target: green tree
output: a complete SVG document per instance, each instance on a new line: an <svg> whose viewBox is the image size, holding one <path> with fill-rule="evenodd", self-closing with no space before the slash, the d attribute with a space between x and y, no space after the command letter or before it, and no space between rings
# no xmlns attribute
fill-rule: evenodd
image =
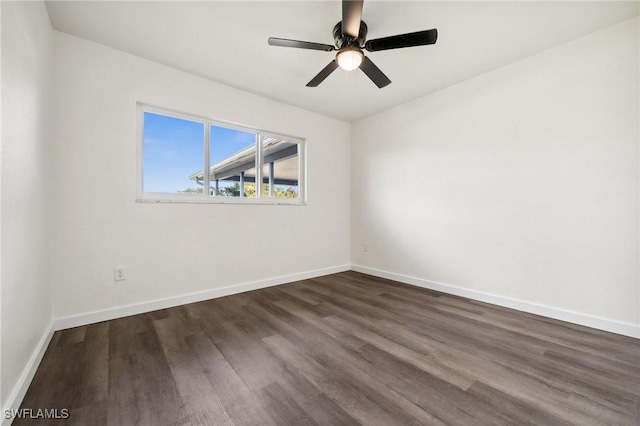
<svg viewBox="0 0 640 426"><path fill-rule="evenodd" d="M238 197L240 194L240 187L239 183L236 183L232 186L219 189L218 193L218 197L219 196Z"/></svg>
<svg viewBox="0 0 640 426"><path fill-rule="evenodd" d="M274 185L274 198L298 198L298 191L292 187L285 187ZM218 196L231 197L240 197L240 184L237 182L231 186L220 188L218 192ZM244 197L249 198L256 198L256 187L255 183L245 183L244 188ZM269 197L269 184L263 184L263 188L262 197ZM200 188L198 193L203 193Z"/></svg>
<svg viewBox="0 0 640 426"><path fill-rule="evenodd" d="M177 192L181 193L196 194L201 194L204 192L202 187L198 187L200 188L188 188L184 190L180 191Z"/></svg>
<svg viewBox="0 0 640 426"><path fill-rule="evenodd" d="M285 188L277 186L274 186L274 197L279 198L296 198L298 197L298 193L295 189L291 187Z"/></svg>

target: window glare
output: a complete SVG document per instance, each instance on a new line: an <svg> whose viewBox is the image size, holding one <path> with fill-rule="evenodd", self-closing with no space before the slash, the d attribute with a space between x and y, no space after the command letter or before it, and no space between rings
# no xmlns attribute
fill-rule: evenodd
<svg viewBox="0 0 640 426"><path fill-rule="evenodd" d="M203 154L204 124L152 113L144 112L143 160L144 164L143 188L144 192L177 193L181 192L189 194L202 193L202 186L188 178L194 173L201 169L203 164L202 158Z"/></svg>
<svg viewBox="0 0 640 426"><path fill-rule="evenodd" d="M139 129L138 144L138 201L162 202L227 203L301 204L305 202L304 186L304 140L251 129L247 127L217 121L159 109L138 104Z"/></svg>
<svg viewBox="0 0 640 426"><path fill-rule="evenodd" d="M299 181L298 158L299 149L298 144L265 136L263 139L263 151L264 159L263 174L265 187L264 192L264 197L283 198L299 198Z"/></svg>
<svg viewBox="0 0 640 426"><path fill-rule="evenodd" d="M211 196L242 197L252 198L256 197L255 188L256 142L257 134L228 128L210 125L210 164Z"/></svg>

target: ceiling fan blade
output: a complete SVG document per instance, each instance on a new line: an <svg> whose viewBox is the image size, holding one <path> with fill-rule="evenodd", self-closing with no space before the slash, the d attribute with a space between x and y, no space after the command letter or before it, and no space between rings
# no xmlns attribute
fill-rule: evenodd
<svg viewBox="0 0 640 426"><path fill-rule="evenodd" d="M360 69L379 87L377 88L382 88L390 84L392 82L388 78L369 58L365 56L362 63L361 62Z"/></svg>
<svg viewBox="0 0 640 426"><path fill-rule="evenodd" d="M362 16L363 0L342 0L342 32L344 37L358 38Z"/></svg>
<svg viewBox="0 0 640 426"><path fill-rule="evenodd" d="M268 44L272 46L288 47L295 48L307 49L325 51L331 51L336 50L334 46L326 44L310 42L294 40L279 38L270 37L268 40Z"/></svg>
<svg viewBox="0 0 640 426"><path fill-rule="evenodd" d="M309 87L316 87L330 75L338 66L338 62L334 59L310 81L306 86Z"/></svg>
<svg viewBox="0 0 640 426"><path fill-rule="evenodd" d="M432 29L423 31L416 32L392 36L366 41L364 48L370 52L393 49L417 46L435 44L438 36L437 29Z"/></svg>

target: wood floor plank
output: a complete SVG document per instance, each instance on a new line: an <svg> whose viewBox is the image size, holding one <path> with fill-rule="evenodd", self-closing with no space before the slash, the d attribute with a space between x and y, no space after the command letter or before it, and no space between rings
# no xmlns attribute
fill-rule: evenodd
<svg viewBox="0 0 640 426"><path fill-rule="evenodd" d="M76 328L67 329L60 332L60 337L57 345L64 346L69 345L73 345L78 344L83 342L86 334L87 327L74 327Z"/></svg>
<svg viewBox="0 0 640 426"><path fill-rule="evenodd" d="M252 425L262 425L273 424L262 398L255 398L244 382L209 338L205 335L191 335L186 338L187 343L192 350L195 357L202 369L202 373L216 393L233 424Z"/></svg>
<svg viewBox="0 0 640 426"><path fill-rule="evenodd" d="M300 318L287 317L296 327L286 323L284 319L276 317L273 313L258 306L253 306L251 312L255 315L272 324L281 331L282 335L298 348L302 355L323 366L332 376L334 382L347 383L347 387L354 387L369 400L374 402L387 413L393 413L394 418L402 424L424 423L427 419L429 424L438 425L442 423L438 418L423 410L412 402L402 397L384 382L379 380L380 372L362 360L357 353L348 351L347 346L331 337L331 333L324 334L322 325L299 322ZM260 304L268 309L270 304ZM332 348L329 354L326 350L328 346ZM352 416L356 417L360 414L356 412ZM343 408L348 411L348 407Z"/></svg>
<svg viewBox="0 0 640 426"><path fill-rule="evenodd" d="M259 391L262 387L267 386L276 381L285 367L280 361L276 360L268 354L259 340L252 338L239 323L239 322L229 321L222 324L221 328L204 325L206 332L225 359L232 367L248 388L253 391Z"/></svg>
<svg viewBox="0 0 640 426"><path fill-rule="evenodd" d="M207 425L231 425L232 422L219 397L212 387L206 375L202 375L202 368L185 339L193 334L185 333L185 321L174 317L169 317L153 321L155 327L179 394L184 403L183 408L191 419L197 419Z"/></svg>
<svg viewBox="0 0 640 426"><path fill-rule="evenodd" d="M72 409L73 414L64 422L73 426L84 426L88 425L97 426L106 426L108 421L108 416L107 409L108 403L105 399L101 401L89 404L79 408ZM53 425L57 424L54 420Z"/></svg>
<svg viewBox="0 0 640 426"><path fill-rule="evenodd" d="M261 389L260 393L266 402L277 424L284 425L289 424L302 425L318 425L296 402L277 381L271 384Z"/></svg>
<svg viewBox="0 0 640 426"><path fill-rule="evenodd" d="M183 409L184 404L177 389L174 378L155 331L150 331L137 334L133 344L134 354L131 358L134 378L134 392L140 424L184 425L188 420L188 415Z"/></svg>
<svg viewBox="0 0 640 426"><path fill-rule="evenodd" d="M23 401L22 409L70 409L69 420L15 419L14 425L46 424L137 425L407 425L615 425L640 425L640 340L630 338L350 271L56 332L53 337Z"/></svg>
<svg viewBox="0 0 640 426"><path fill-rule="evenodd" d="M109 347L108 343L109 327L109 323L99 323L86 326L86 331L79 360L80 377L77 386L83 392L77 392L75 399L71 408L76 407L95 406L87 412L94 412L97 403L101 403L107 400L108 392L108 377Z"/></svg>
<svg viewBox="0 0 640 426"><path fill-rule="evenodd" d="M364 394L358 385L345 380L334 372L325 368L319 363L301 352L287 340L278 334L263 339L268 348L287 363L293 365L297 371L309 380L322 392L326 394L353 417L363 424L381 424L392 425L409 424L414 422L404 422L400 419L407 416L400 415L396 417L371 400L371 395Z"/></svg>
<svg viewBox="0 0 640 426"><path fill-rule="evenodd" d="M278 383L288 390L288 395L319 425L357 425L361 424L358 422L333 400L329 398L326 394L322 392L304 377L298 374L296 370L285 369Z"/></svg>
<svg viewBox="0 0 640 426"><path fill-rule="evenodd" d="M120 425L124 426L140 424L140 417L138 404L136 403L134 367L132 362L133 356L129 357L116 357L109 360L109 390L107 404L107 424L110 426L116 426Z"/></svg>
<svg viewBox="0 0 640 426"><path fill-rule="evenodd" d="M527 403L511 395L496 389L481 382L475 382L468 390L469 393L502 411L510 414L514 419L518 419L521 424L542 425L572 425L573 423L567 419L562 419L542 409Z"/></svg>
<svg viewBox="0 0 640 426"><path fill-rule="evenodd" d="M377 348L384 351L402 361L412 365L417 368L443 380L463 390L468 389L476 380L474 377L464 374L441 364L431 357L429 353L424 353L416 352L378 334L358 327L337 316L329 316L324 320L338 329L345 331L351 329L355 336Z"/></svg>

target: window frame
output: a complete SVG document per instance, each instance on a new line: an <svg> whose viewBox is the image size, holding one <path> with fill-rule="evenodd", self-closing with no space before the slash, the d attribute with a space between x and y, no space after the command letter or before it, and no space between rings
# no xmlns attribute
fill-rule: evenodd
<svg viewBox="0 0 640 426"><path fill-rule="evenodd" d="M136 202L151 203L241 204L280 205L306 205L306 138L292 136L217 119L213 119L137 102L137 133ZM150 192L144 192L144 116L146 112L203 124L204 128L203 149L203 169L204 175L203 188L210 188L210 127L214 126L256 134L255 148L256 152L256 182L263 182L263 139L269 137L297 144L298 148L298 198L279 198L263 196L262 190L256 189L256 197L239 197L211 196L206 190L201 194Z"/></svg>

